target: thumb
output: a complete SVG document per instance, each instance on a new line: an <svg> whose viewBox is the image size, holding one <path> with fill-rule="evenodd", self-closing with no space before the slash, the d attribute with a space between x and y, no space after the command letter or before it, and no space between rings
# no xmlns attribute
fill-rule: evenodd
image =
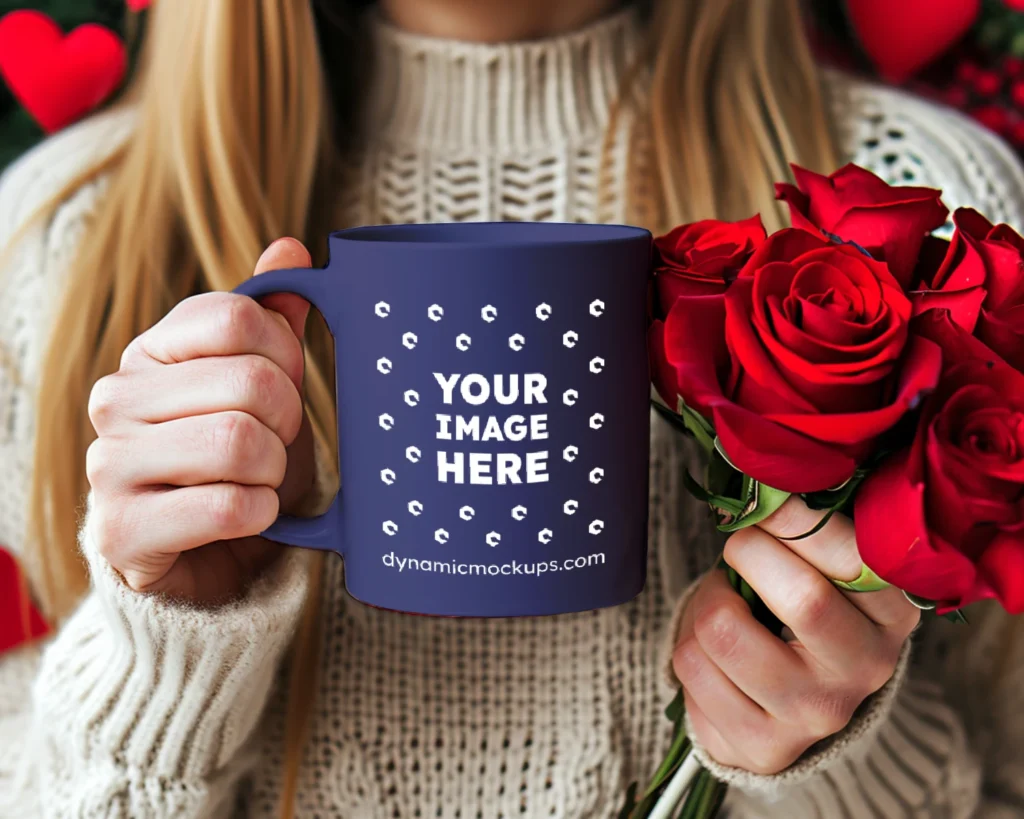
<svg viewBox="0 0 1024 819"><path fill-rule="evenodd" d="M307 268L312 266L311 255L301 242L293 238L286 237L277 240L267 247L255 265L254 276L268 271L289 268ZM281 315L298 338L303 339L305 324L310 308L310 303L296 294L282 293L268 296L261 300L262 306Z"/></svg>

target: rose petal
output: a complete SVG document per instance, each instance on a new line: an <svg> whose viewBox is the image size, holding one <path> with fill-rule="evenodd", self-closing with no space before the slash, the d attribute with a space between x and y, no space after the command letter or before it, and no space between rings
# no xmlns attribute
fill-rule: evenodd
<svg viewBox="0 0 1024 819"><path fill-rule="evenodd" d="M985 344L1005 359L1008 363L1019 371L1024 372L1024 304L990 312L982 310L977 329L977 335Z"/></svg>
<svg viewBox="0 0 1024 819"><path fill-rule="evenodd" d="M795 165L791 166L801 197L795 197L792 191L777 188L777 197L789 201L791 212L799 211L816 227L862 246L878 258L887 262L896 277L904 287L909 286L918 252L926 235L944 223L949 211L941 204L940 191L928 188L904 186L891 186L872 173L850 163L828 177L808 171Z"/></svg>
<svg viewBox="0 0 1024 819"><path fill-rule="evenodd" d="M931 309L948 310L953 321L970 332L974 332L979 318L981 307L987 294L983 286L970 289L950 292L938 291L917 291L909 294L913 307L915 316Z"/></svg>
<svg viewBox="0 0 1024 819"><path fill-rule="evenodd" d="M874 373L868 380L876 380L888 374L893 363L899 359L908 334L907 325L897 320L890 320L884 328L872 328L880 333L861 344L846 347L811 336L783 320L775 320L768 325L774 328L777 337L761 333L764 348L776 359L780 371L798 373L802 379L810 383L834 383L837 376L852 378L864 373ZM793 385L801 392L801 387Z"/></svg>
<svg viewBox="0 0 1024 819"><path fill-rule="evenodd" d="M991 308L997 308L1009 302L1016 296L1020 295L1021 284L1024 279L1024 261L1019 250L1007 244L989 241L979 242L979 251L984 259L987 274L986 285L989 295L985 305Z"/></svg>
<svg viewBox="0 0 1024 819"><path fill-rule="evenodd" d="M869 323L878 315L883 304L880 282L866 262L866 258L854 250L836 246L817 252L808 253L797 260L799 267L790 287L791 292L804 298L810 298L830 292L835 296L841 295L849 305L852 313L863 323ZM878 270L884 270L880 264ZM851 253L858 253L856 258Z"/></svg>
<svg viewBox="0 0 1024 819"><path fill-rule="evenodd" d="M936 344L942 349L944 370L969 361L999 361L1000 357L995 352L954 322L948 311L932 309L913 319L911 326L911 332Z"/></svg>
<svg viewBox="0 0 1024 819"><path fill-rule="evenodd" d="M785 201L789 208L791 225L795 229L801 229L825 240L818 227L809 219L809 198L795 186L787 183L776 183L775 188L776 200Z"/></svg>
<svg viewBox="0 0 1024 819"><path fill-rule="evenodd" d="M873 205L896 204L911 202L938 200L942 191L932 188L917 186L891 185L872 172L853 163L848 163L836 171L829 177L822 177L830 182L838 198L859 205L868 204ZM813 176L818 176L811 172L794 165L792 168L798 183L802 187Z"/></svg>
<svg viewBox="0 0 1024 819"><path fill-rule="evenodd" d="M950 543L955 544L971 558L976 557L964 546L979 521L984 521L987 517L978 517L982 509L971 500L976 497L982 481L970 481L970 470L966 470L952 458L947 456L948 446L936 440L934 430L928 430L925 443L926 457L925 503L930 529ZM1000 518L1007 517L1004 510ZM992 514L990 509L985 515ZM996 505L1005 507L1005 503Z"/></svg>
<svg viewBox="0 0 1024 819"><path fill-rule="evenodd" d="M835 361L828 361L828 348L810 339L801 342L798 331L783 322L773 323L779 338L772 337L770 329L757 328L765 352L787 384L821 413L847 411L859 412L877 406L880 396L881 382L888 378L905 345L908 333L905 325L896 321L874 341L854 350L862 356L861 360L847 360L847 355L837 355ZM731 324L728 339L733 342ZM747 402L737 396L742 404Z"/></svg>
<svg viewBox="0 0 1024 819"><path fill-rule="evenodd" d="M964 492L1003 503L1016 504L1024 493L1024 409L1010 403L1010 396L1020 402L1024 397L1024 379L1005 365L991 368L972 362L948 370L929 404L941 404L928 429L937 448L933 462L959 481ZM1002 518L994 517L988 522L1007 523Z"/></svg>
<svg viewBox="0 0 1024 819"><path fill-rule="evenodd" d="M966 595L965 604L976 600L996 596L1009 614L1016 615L1024 613L1024 534L1017 532L1001 532L991 541L978 563L978 579L973 589Z"/></svg>
<svg viewBox="0 0 1024 819"><path fill-rule="evenodd" d="M724 333L725 309L723 295L678 298L664 323L664 336L662 341L665 359L674 369L679 393L688 404L706 417L710 415L711 404L724 398L719 373L727 374L729 365L729 352L726 346Z"/></svg>
<svg viewBox="0 0 1024 819"><path fill-rule="evenodd" d="M676 271L666 268L661 268L655 271L655 283L657 288L659 303L663 316L667 314L678 298L685 296L717 295L723 293L726 287L725 281L720 278L705 277Z"/></svg>
<svg viewBox="0 0 1024 819"><path fill-rule="evenodd" d="M750 260L763 262L757 273L754 298L755 314L763 320L765 301L774 296L784 300L793 293L806 298L831 291L844 293L859 315L860 323L869 325L889 309L905 320L911 318L912 306L899 285L885 265L869 259L852 247L823 244L805 250L791 243L776 245L771 240ZM766 255L777 248L780 256ZM752 269L750 263L745 270Z"/></svg>
<svg viewBox="0 0 1024 819"><path fill-rule="evenodd" d="M778 341L782 347L803 359L815 364L850 364L853 371L862 369L864 359L877 354L878 349L887 347L893 334L899 331L900 324L889 323L880 336L878 327L873 326L867 327L843 320L814 304L801 303L800 309L802 321L799 326L786 320L780 308L770 304L768 317Z"/></svg>
<svg viewBox="0 0 1024 819"><path fill-rule="evenodd" d="M677 409L678 383L678 377L675 368L668 362L665 352L665 329L664 322L656 319L651 325L648 331L648 347L652 381L657 392L668 406L673 410Z"/></svg>
<svg viewBox="0 0 1024 819"><path fill-rule="evenodd" d="M796 411L816 412L815 406L790 387L766 352L759 339L752 324L752 297L754 282L753 277L740 277L725 294L724 299L726 312L725 333L732 357L732 375L729 383L738 383L738 375L741 370L745 380L755 382L765 389L775 391L779 400ZM746 404L742 396L736 396L737 400Z"/></svg>
<svg viewBox="0 0 1024 819"><path fill-rule="evenodd" d="M654 267L661 308L661 315L665 315L678 297L686 295L710 295L721 293L738 274L743 265L754 251L766 239L766 232L759 216L736 222L705 220L680 226L654 240Z"/></svg>
<svg viewBox="0 0 1024 819"><path fill-rule="evenodd" d="M854 519L856 540L862 560L878 575L899 588L931 600L942 601L959 601L972 583L976 571L971 561L937 537L931 536L925 518L923 499L924 485L915 478L916 469L909 449L904 449L888 458L864 480L855 498Z"/></svg>
<svg viewBox="0 0 1024 819"><path fill-rule="evenodd" d="M938 202L909 202L879 206L862 206L849 209L835 227L834 233L847 240L857 242L877 259L884 261L893 275L904 289L910 288L919 251L927 234L944 223L948 210Z"/></svg>
<svg viewBox="0 0 1024 819"><path fill-rule="evenodd" d="M970 213L967 209L959 209L954 213L953 221L956 228L950 242L930 236L926 238L921 250L917 271L922 290L937 290L956 291L986 284L986 267L984 259L979 250L979 243L983 237L973 235ZM945 250L944 254L938 255L941 249Z"/></svg>
<svg viewBox="0 0 1024 819"><path fill-rule="evenodd" d="M993 224L977 210L973 208L962 207L956 209L953 215L953 221L958 231L978 241L988 239L994 228Z"/></svg>
<svg viewBox="0 0 1024 819"><path fill-rule="evenodd" d="M760 415L770 415L774 413L787 413L793 410L792 404L779 390L752 377L750 373L743 368L736 367L732 371L729 380L725 386L725 394L731 397L734 402Z"/></svg>
<svg viewBox="0 0 1024 819"><path fill-rule="evenodd" d="M823 230L830 232L842 217L847 208L840 200L836 190L833 178L815 173L793 164L791 169L798 188L806 195L807 201L806 213L811 222ZM845 169L840 169L834 176L839 176Z"/></svg>
<svg viewBox="0 0 1024 819"><path fill-rule="evenodd" d="M797 260L805 254L818 249L836 247L832 243L818 235L800 229L788 228L773 233L754 253L741 272L741 277L752 277L768 264L779 259Z"/></svg>
<svg viewBox="0 0 1024 819"><path fill-rule="evenodd" d="M962 208L955 213L955 218L961 231L972 240L984 262L986 270L986 289L990 292L985 306L992 309L1004 304L1016 295L1024 296L1019 292L1024 278L1024 238L1007 225L995 226L974 209Z"/></svg>
<svg viewBox="0 0 1024 819"><path fill-rule="evenodd" d="M843 316L819 303L800 298L799 303L800 322L798 327L788 321L786 330L813 341L818 348L826 348L832 353L825 360L833 360L837 357L849 359L863 356L856 352L862 345L875 343L878 333L877 323L883 318L879 316L869 324L858 323L853 317ZM776 331L781 341L784 328L776 322ZM794 343L797 336L793 335Z"/></svg>
<svg viewBox="0 0 1024 819"><path fill-rule="evenodd" d="M821 491L840 485L852 476L858 464L848 455L772 423L766 419L733 403L724 400L717 403L713 410L714 426L726 453L734 465L746 474L775 488L795 493Z"/></svg>
<svg viewBox="0 0 1024 819"><path fill-rule="evenodd" d="M890 429L911 409L918 405L922 396L936 386L942 366L941 350L937 345L923 338L912 336L905 349L896 398L889 405L868 412L841 414L771 414L768 419L816 440L840 445L863 446Z"/></svg>

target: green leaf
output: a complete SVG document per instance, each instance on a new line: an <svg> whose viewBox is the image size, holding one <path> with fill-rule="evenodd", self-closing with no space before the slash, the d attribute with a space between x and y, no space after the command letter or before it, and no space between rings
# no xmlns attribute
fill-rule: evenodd
<svg viewBox="0 0 1024 819"><path fill-rule="evenodd" d="M691 750L691 745L684 732L680 730L677 734L669 754L659 768L643 796L637 801L635 787L627 794L630 798L626 803L631 806L629 813L625 815L625 819L645 819L650 813L671 777L677 770ZM620 818L624 816L620 812Z"/></svg>
<svg viewBox="0 0 1024 819"><path fill-rule="evenodd" d="M616 819L629 819L636 805L636 795L638 788L638 783L634 782L629 785L626 793L625 804L618 814Z"/></svg>
<svg viewBox="0 0 1024 819"><path fill-rule="evenodd" d="M673 741L667 754L638 801L636 784L631 785L627 795L626 807L619 813L619 819L644 819L651 811L660 793L691 750L692 746L683 727L684 701L681 688L670 704L666 707L665 714L675 725Z"/></svg>
<svg viewBox="0 0 1024 819"><path fill-rule="evenodd" d="M820 532L828 523L837 510L833 508L828 511L818 522L812 529L800 535L789 537L779 537L778 540L789 541L796 541L808 538Z"/></svg>
<svg viewBox="0 0 1024 819"><path fill-rule="evenodd" d="M691 789L684 799L682 809L676 819L715 819L719 814L727 789L727 785L715 779L713 775L707 770L702 770L697 776Z"/></svg>
<svg viewBox="0 0 1024 819"><path fill-rule="evenodd" d="M746 505L740 515L734 520L728 523L719 524L718 530L722 532L733 532L746 527L760 523L780 508L790 496L790 493L779 490L748 478L750 486Z"/></svg>
<svg viewBox="0 0 1024 819"><path fill-rule="evenodd" d="M711 781L709 785L705 790L702 802L694 819L716 819L720 811L728 789L728 785L711 777Z"/></svg>
<svg viewBox="0 0 1024 819"><path fill-rule="evenodd" d="M707 503L715 509L733 516L740 514L743 508L743 503L737 499L720 496L711 493L697 482L685 469L683 475L684 486L693 496L699 500Z"/></svg>
<svg viewBox="0 0 1024 819"><path fill-rule="evenodd" d="M652 399L650 403L653 409L665 420L672 426L679 431L686 434L690 434L689 430L686 426L683 418L676 413L659 400Z"/></svg>
<svg viewBox="0 0 1024 819"><path fill-rule="evenodd" d="M737 472L741 473L742 471L738 469L728 456L724 449L724 447L717 435L714 440L714 448L730 467Z"/></svg>
<svg viewBox="0 0 1024 819"><path fill-rule="evenodd" d="M969 620L960 608L942 615L943 618L949 620L949 621L959 625L970 625Z"/></svg>
<svg viewBox="0 0 1024 819"><path fill-rule="evenodd" d="M675 724L683 717L684 711L684 698L683 691L681 687L675 696L665 710L665 717Z"/></svg>
<svg viewBox="0 0 1024 819"><path fill-rule="evenodd" d="M926 598L915 595L905 591L903 592L908 601L918 608L924 611L931 611L937 608L937 603Z"/></svg>
<svg viewBox="0 0 1024 819"><path fill-rule="evenodd" d="M759 597L752 587L748 584L746 580L740 577L740 581L738 591L740 595L748 605L752 607L760 601Z"/></svg>
<svg viewBox="0 0 1024 819"><path fill-rule="evenodd" d="M696 776L690 789L683 797L682 808L678 815L678 819L697 819L704 793L707 787L710 774L707 770L702 769Z"/></svg>
<svg viewBox="0 0 1024 819"><path fill-rule="evenodd" d="M682 418L686 427L705 451L710 453L714 446L715 434L713 426L702 416L686 404L681 396L678 396L677 411Z"/></svg>
<svg viewBox="0 0 1024 819"><path fill-rule="evenodd" d="M641 803L655 797L657 793L669 780L691 751L691 743L681 726L679 726L669 751L644 793Z"/></svg>
<svg viewBox="0 0 1024 819"><path fill-rule="evenodd" d="M667 421L675 428L692 436L707 454L713 450L714 431L712 425L698 413L686 405L680 396L675 411L665 404L660 398L651 400L651 406Z"/></svg>
<svg viewBox="0 0 1024 819"><path fill-rule="evenodd" d="M853 476L838 487L820 492L806 493L802 496L805 502L812 509L820 510L825 509L842 511L871 470L867 468L861 468L856 470Z"/></svg>
<svg viewBox="0 0 1024 819"><path fill-rule="evenodd" d="M832 583L839 588L856 593L868 593L880 591L889 588L891 584L881 578L866 564L862 564L862 568L859 576L851 581L841 581L836 579L832 579Z"/></svg>
<svg viewBox="0 0 1024 819"><path fill-rule="evenodd" d="M706 470L706 485L711 492L717 495L736 498L740 504L741 508L745 505L745 499L743 493L743 480L745 476L739 472L715 448L710 454Z"/></svg>

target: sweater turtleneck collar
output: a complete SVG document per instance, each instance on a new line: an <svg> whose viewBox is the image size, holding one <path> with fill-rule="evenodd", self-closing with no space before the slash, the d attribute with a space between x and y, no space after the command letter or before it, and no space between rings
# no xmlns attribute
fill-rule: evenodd
<svg viewBox="0 0 1024 819"><path fill-rule="evenodd" d="M369 22L374 45L374 76L367 135L396 144L480 152L525 153L540 147L591 140L605 130L623 78L640 53L644 30L637 9L630 5L573 32L536 40L497 44L483 44L418 35L397 28L372 11Z"/></svg>

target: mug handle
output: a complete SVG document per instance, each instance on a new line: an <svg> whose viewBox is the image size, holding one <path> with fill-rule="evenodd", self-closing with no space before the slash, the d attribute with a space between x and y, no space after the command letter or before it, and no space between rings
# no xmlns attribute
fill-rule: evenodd
<svg viewBox="0 0 1024 819"><path fill-rule="evenodd" d="M303 297L319 310L333 333L332 318L327 310L323 309L328 303L327 270L320 268L300 268L268 271L243 282L233 292L256 299L277 293L292 293ZM342 553L339 537L341 518L341 498L339 489L326 512L316 517L306 518L284 515L280 516L261 536L280 544Z"/></svg>

